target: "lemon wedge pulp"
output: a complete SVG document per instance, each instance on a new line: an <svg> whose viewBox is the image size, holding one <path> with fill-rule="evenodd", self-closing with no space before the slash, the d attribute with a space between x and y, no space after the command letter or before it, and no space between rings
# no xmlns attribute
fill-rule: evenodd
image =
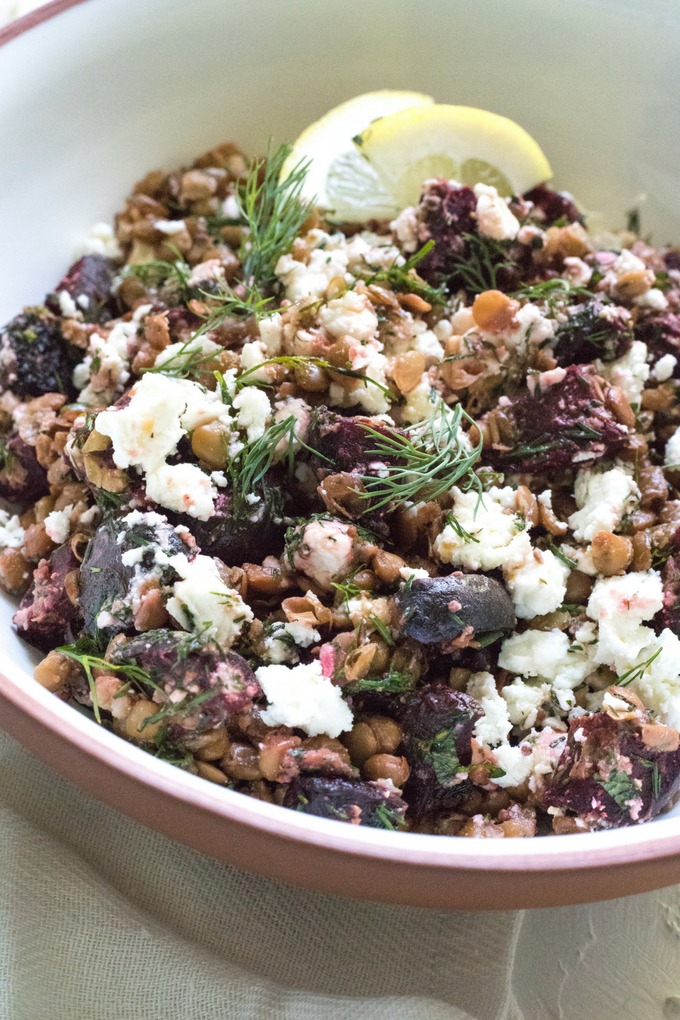
<svg viewBox="0 0 680 1020"><path fill-rule="evenodd" d="M301 160L311 160L304 184L302 198L315 201L320 208L334 210L339 203L337 214L340 219L346 211L355 213L352 218L364 219L383 214L383 207L390 209L391 196L384 191L375 173L354 144L353 139L377 119L411 108L434 104L433 98L418 92L391 90L380 90L359 95L335 107L303 131L294 143L290 154L282 167L281 179L285 179ZM344 183L338 196L328 192L328 184L337 180ZM372 202L378 213L368 207Z"/></svg>
<svg viewBox="0 0 680 1020"><path fill-rule="evenodd" d="M439 104L424 108L398 112L368 126L354 141L378 176L385 189L392 195L397 209L417 203L423 179L434 176L443 176L470 185L481 182L494 185L501 195L521 194L552 176L551 168L540 147L526 131L512 120L487 111L470 107Z"/></svg>

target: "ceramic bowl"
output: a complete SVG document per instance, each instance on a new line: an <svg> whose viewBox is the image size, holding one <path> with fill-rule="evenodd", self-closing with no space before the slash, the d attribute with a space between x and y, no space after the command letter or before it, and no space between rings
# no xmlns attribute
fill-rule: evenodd
<svg viewBox="0 0 680 1020"><path fill-rule="evenodd" d="M223 140L235 139L249 152L262 152L270 136L284 141L339 101L372 88L408 88L431 93L439 100L489 108L519 121L539 140L555 169L557 186L570 189L586 209L612 227L624 226L628 210L639 207L643 230L657 242L680 241L680 105L680 12L674 2L577 0L561 5L532 0L371 0L190 0L59 0L0 31L0 321L9 319L25 304L35 303L59 279L91 224L111 218L132 182L156 165L168 168ZM345 895L433 907L496 908L557 905L624 895L680 881L680 809L643 826L601 833L503 841L437 837L366 829L298 814L220 788L155 759L113 735L39 687L31 678L32 654L10 631L11 603L6 598L0 604L0 724L63 775L124 813L214 857L282 880Z"/></svg>

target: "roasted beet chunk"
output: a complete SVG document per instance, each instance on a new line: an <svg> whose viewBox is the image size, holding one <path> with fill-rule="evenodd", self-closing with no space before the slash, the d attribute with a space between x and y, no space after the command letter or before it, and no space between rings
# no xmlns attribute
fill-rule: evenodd
<svg viewBox="0 0 680 1020"><path fill-rule="evenodd" d="M154 513L145 514L133 513L126 517L110 518L104 521L88 544L80 571L79 598L84 617L84 633L108 640L116 634L134 630L135 611L140 601L148 597L153 589L157 592L179 578L173 568L158 561L156 554L159 549L169 556L175 553L190 553L189 548L165 519Z"/></svg>
<svg viewBox="0 0 680 1020"><path fill-rule="evenodd" d="M516 400L511 408L517 435L515 446L511 450L489 451L500 467L521 472L542 472L551 477L570 468L578 454L580 463L588 463L604 457L614 457L628 439L629 429L615 420L612 414L605 405L604 392L606 385L591 365L575 365L567 367L563 381L552 384L546 391L539 391Z"/></svg>
<svg viewBox="0 0 680 1020"><path fill-rule="evenodd" d="M13 502L24 504L38 499L49 491L45 469L37 461L35 447L27 445L17 434L5 440L0 440L0 496Z"/></svg>
<svg viewBox="0 0 680 1020"><path fill-rule="evenodd" d="M525 198L534 204L534 210L531 217L540 220L546 227L559 221L564 222L584 222L584 217L576 205L571 194L567 192L557 192L542 184L524 194Z"/></svg>
<svg viewBox="0 0 680 1020"><path fill-rule="evenodd" d="M673 554L669 555L661 570L661 574L663 586L663 607L654 620L658 632L667 627L680 637L680 528L674 536L672 542Z"/></svg>
<svg viewBox="0 0 680 1020"><path fill-rule="evenodd" d="M311 414L308 440L309 446L320 455L312 458L312 463L320 475L342 472L370 473L371 466L376 463L375 448L377 439L376 433L390 437L395 437L403 434L397 429L388 427L363 416L343 416L321 405Z"/></svg>
<svg viewBox="0 0 680 1020"><path fill-rule="evenodd" d="M622 356L630 347L633 337L628 315L619 313L611 306L606 306L597 300L580 307L572 312L567 320L558 327L553 345L554 355L560 365L564 366L585 363L597 358L607 362Z"/></svg>
<svg viewBox="0 0 680 1020"><path fill-rule="evenodd" d="M69 633L77 624L80 614L79 609L70 601L65 585L66 576L77 570L80 564L67 543L55 550L48 560L42 559L35 570L30 588L22 600L13 620L18 635L31 644L44 651L48 651L68 640Z"/></svg>
<svg viewBox="0 0 680 1020"><path fill-rule="evenodd" d="M113 262L101 255L93 254L84 256L73 264L47 300L48 307L56 314L62 313L60 295L65 291L82 314L85 321L92 322L104 321L115 313L115 302L112 298L111 288L115 274L115 266Z"/></svg>
<svg viewBox="0 0 680 1020"><path fill-rule="evenodd" d="M233 495L226 491L220 492L215 501L215 513L205 522L179 514L168 513L168 518L175 523L188 525L200 548L206 555L217 556L228 565L240 565L245 561L261 560L264 556L281 552L285 531L283 519L288 509L289 499L285 490L272 484L261 487L258 493L259 502L245 503L235 508Z"/></svg>
<svg viewBox="0 0 680 1020"><path fill-rule="evenodd" d="M672 728L648 723L643 710L621 719L614 718L604 711L572 720L566 745L545 795L544 808L557 808L560 813L576 818L588 829L609 828L646 821L660 811L680 788L680 734Z"/></svg>
<svg viewBox="0 0 680 1020"><path fill-rule="evenodd" d="M512 629L516 622L512 600L504 587L496 580L481 574L464 574L457 572L448 576L417 579L400 591L395 599L401 614L400 628L403 635L421 643L430 645L454 640L470 627L475 634Z"/></svg>
<svg viewBox="0 0 680 1020"><path fill-rule="evenodd" d="M635 329L635 337L646 343L655 359L670 353L680 360L680 313L668 311L658 315L647 316L637 321ZM680 372L680 368L676 365L675 376Z"/></svg>
<svg viewBox="0 0 680 1020"><path fill-rule="evenodd" d="M284 806L309 814L377 828L398 829L402 827L406 804L397 793L391 792L379 782L370 782L313 776L299 776L290 783L284 799Z"/></svg>
<svg viewBox="0 0 680 1020"><path fill-rule="evenodd" d="M468 695L456 691L444 684L431 684L415 692L407 698L401 721L405 735L404 752L412 771L404 791L411 815L417 819L429 810L452 807L469 794L471 784L462 772L471 762L472 751L471 740L474 726L483 713L478 703Z"/></svg>
<svg viewBox="0 0 680 1020"><path fill-rule="evenodd" d="M473 190L469 187L456 185L442 179L430 183L421 196L418 208L418 219L422 222L418 239L424 242L434 240L434 247L419 264L418 272L426 281L434 285L445 283L456 273L458 267L465 257L467 245L465 235L476 231L476 200Z"/></svg>
<svg viewBox="0 0 680 1020"><path fill-rule="evenodd" d="M48 314L29 310L15 317L0 333L0 389L10 390L20 397L33 397L48 393L63 393L70 396L76 394L71 380L73 363L69 357L68 348L63 338L57 321Z"/></svg>
<svg viewBox="0 0 680 1020"><path fill-rule="evenodd" d="M200 641L192 635L182 632L158 629L117 644L110 657L116 664L133 663L150 674L149 695L159 702L159 687L167 702L160 696L160 706L166 718L167 736L171 742L181 741L183 737L213 729L223 724L230 717L250 707L254 698L261 693L256 677L245 659L233 652L223 650L212 641Z"/></svg>

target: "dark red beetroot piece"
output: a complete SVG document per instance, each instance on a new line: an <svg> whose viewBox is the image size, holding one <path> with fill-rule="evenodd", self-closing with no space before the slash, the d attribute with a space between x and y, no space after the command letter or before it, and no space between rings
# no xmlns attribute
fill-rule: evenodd
<svg viewBox="0 0 680 1020"><path fill-rule="evenodd" d="M512 600L504 587L496 580L485 575L456 573L443 577L419 578L400 590L395 599L401 615L400 630L403 635L421 643L431 645L456 639L468 628L477 633L512 629L516 622Z"/></svg>
<svg viewBox="0 0 680 1020"><path fill-rule="evenodd" d="M673 374L677 377L680 373L680 313L672 311L667 311L660 314L646 316L638 320L635 327L635 338L646 343L652 356L655 360L667 354L671 354L679 359Z"/></svg>
<svg viewBox="0 0 680 1020"><path fill-rule="evenodd" d="M568 319L558 326L553 344L553 353L560 366L583 364L598 358L605 362L611 361L625 354L632 344L633 336L628 315L621 315L617 317L605 316L601 314L605 306L599 301L595 300L579 307L571 312Z"/></svg>
<svg viewBox="0 0 680 1020"><path fill-rule="evenodd" d="M542 220L542 225L547 227L557 221L576 222L584 223L584 217L576 205L571 194L565 191L559 192L553 190L542 184L524 194L524 198L532 202L534 206L532 213L532 219Z"/></svg>
<svg viewBox="0 0 680 1020"><path fill-rule="evenodd" d="M420 226L418 239L421 244L434 240L434 247L418 265L418 273L428 282L436 286L446 282L455 274L458 267L465 257L467 244L464 235L476 232L476 199L472 188L454 185L443 179L431 183L422 193L417 211Z"/></svg>
<svg viewBox="0 0 680 1020"><path fill-rule="evenodd" d="M182 737L212 729L222 725L230 717L250 707L254 698L262 692L253 672L246 660L236 653L222 650L215 642L199 639L188 633L161 629L133 637L116 645L110 656L111 661L118 663L134 663L149 673L153 684L169 696L182 692L186 694L186 700L176 702L176 713L168 716L167 737L172 742L180 741ZM148 695L153 697L154 687L149 685Z"/></svg>
<svg viewBox="0 0 680 1020"><path fill-rule="evenodd" d="M378 782L369 782L332 777L300 776L293 779L285 793L284 806L301 812L376 828L397 829L402 826L407 805L398 794L390 791Z"/></svg>
<svg viewBox="0 0 680 1020"><path fill-rule="evenodd" d="M64 291L68 294L82 314L86 322L102 322L116 314L115 301L111 293L111 287L115 276L116 266L112 261L101 255L91 254L84 256L74 263L46 301L47 307L57 315L61 314L59 295Z"/></svg>
<svg viewBox="0 0 680 1020"><path fill-rule="evenodd" d="M221 491L214 501L215 513L206 521L201 521L183 514L176 514L163 510L174 525L187 525L204 554L218 557L229 566L240 566L244 561L261 560L267 555L281 553L286 527L282 520L289 509L289 496L280 481L259 488L260 502L253 504L245 503L235 509L233 494L228 491Z"/></svg>
<svg viewBox="0 0 680 1020"><path fill-rule="evenodd" d="M20 397L33 397L48 393L61 393L72 397L76 392L72 382L72 369L78 357L82 356L82 351L69 347L63 339L58 321L46 312L27 310L10 321L0 333L0 390L10 390Z"/></svg>
<svg viewBox="0 0 680 1020"><path fill-rule="evenodd" d="M323 405L314 410L310 417L308 444L319 456L312 455L312 464L320 478L331 473L348 472L367 474L376 469L377 457L372 451L376 448L376 432L389 438L404 435L399 429L387 426L362 416L343 416ZM380 457L380 464L385 463L385 457Z"/></svg>
<svg viewBox="0 0 680 1020"><path fill-rule="evenodd" d="M68 574L78 569L80 565L68 543L54 550L49 559L41 560L34 572L32 584L22 599L13 621L17 634L29 643L46 652L69 640L70 632L76 632L81 611L70 601L65 588L65 580Z"/></svg>
<svg viewBox="0 0 680 1020"><path fill-rule="evenodd" d="M564 814L580 819L590 829L603 829L647 821L661 810L680 788L680 753L676 730L647 724L641 712L639 719L616 720L603 711L573 720L570 725L567 742L544 798L543 808L560 808ZM665 732L669 739L664 743L659 740ZM674 748L670 750L659 749L664 746Z"/></svg>
<svg viewBox="0 0 680 1020"><path fill-rule="evenodd" d="M461 769L470 765L472 756L471 740L475 724L483 713L478 703L466 694L455 691L443 683L435 683L422 688L407 697L401 718L404 734L404 752L411 769L411 775L404 788L404 794L409 807L409 813L416 821L429 811L454 807L469 794L471 785L468 779L459 775Z"/></svg>
<svg viewBox="0 0 680 1020"><path fill-rule="evenodd" d="M663 607L654 620L655 627L659 631L667 627L676 634L680 636L680 556L678 552L680 548L680 528L672 539L673 554L668 557L661 570L661 575L663 586Z"/></svg>
<svg viewBox="0 0 680 1020"><path fill-rule="evenodd" d="M567 368L565 378L544 391L518 398L511 404L509 411L514 421L517 437L514 447L506 451L490 448L489 456L499 467L520 472L542 472L551 477L573 467L576 454L589 454L578 461L579 465L593 462L604 457L613 458L627 441L631 430L615 420L602 399L602 391L606 384L598 378L592 365L572 365Z"/></svg>
<svg viewBox="0 0 680 1020"><path fill-rule="evenodd" d="M0 443L0 496L14 503L25 504L33 502L50 491L45 470L37 461L35 447L28 445L19 435L15 434Z"/></svg>
<svg viewBox="0 0 680 1020"><path fill-rule="evenodd" d="M174 528L165 521L151 524L144 520L127 526L123 517L105 519L88 543L80 570L79 599L84 619L83 629L86 634L107 641L117 633L134 631L132 602L130 598L130 586L137 572L159 573L155 558L156 550L160 548L170 555L174 553L194 554L196 549L187 545ZM135 549L141 549L141 557L135 565L123 564L123 554ZM172 568L168 566L160 570L162 583L170 584L179 577ZM109 615L107 624L98 619L104 609Z"/></svg>

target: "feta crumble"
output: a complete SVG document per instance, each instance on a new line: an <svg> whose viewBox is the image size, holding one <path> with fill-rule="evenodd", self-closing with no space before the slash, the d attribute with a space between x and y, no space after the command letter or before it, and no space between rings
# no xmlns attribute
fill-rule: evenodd
<svg viewBox="0 0 680 1020"><path fill-rule="evenodd" d="M331 680L323 675L320 662L316 660L309 664L300 664L292 667L281 664L276 664L259 667L256 671L256 676L268 701L268 706L260 715L267 726L280 725L303 729L309 736L325 735L335 738L353 726L353 713L343 698L341 689L333 684Z"/></svg>

